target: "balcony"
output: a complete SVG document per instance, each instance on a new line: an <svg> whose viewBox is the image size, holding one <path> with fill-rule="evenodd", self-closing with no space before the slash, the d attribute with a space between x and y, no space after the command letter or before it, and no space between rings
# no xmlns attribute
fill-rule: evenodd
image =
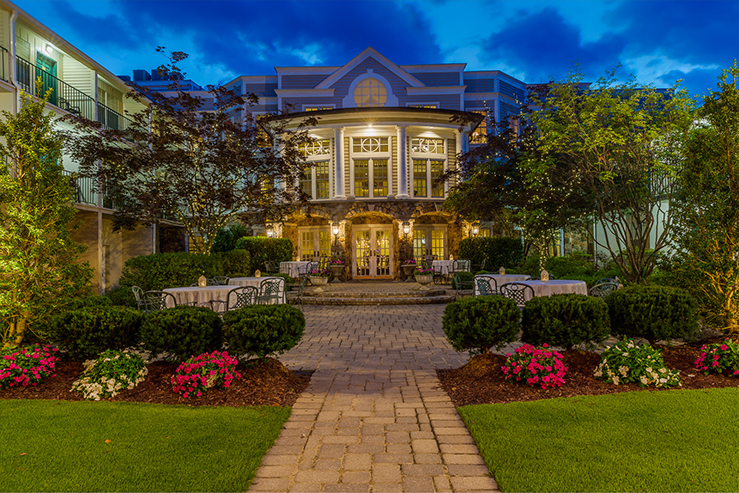
<svg viewBox="0 0 739 493"><path fill-rule="evenodd" d="M96 103L95 99L63 81L39 67L16 55L16 82L26 93L41 97L45 94L48 89L53 89L48 102L69 113L99 122L109 129L124 130L132 123L130 119L101 103ZM7 65L9 54L7 49L0 47L0 79L9 82L9 71ZM41 95L37 93L35 81L38 76L42 81ZM95 110L97 104L97 118Z"/></svg>
<svg viewBox="0 0 739 493"><path fill-rule="evenodd" d="M97 206L97 195L95 191L94 180L95 179L86 177L84 178L77 176L77 173L65 170L62 170L63 175L69 177L71 186L73 190L73 199L75 203L89 205Z"/></svg>

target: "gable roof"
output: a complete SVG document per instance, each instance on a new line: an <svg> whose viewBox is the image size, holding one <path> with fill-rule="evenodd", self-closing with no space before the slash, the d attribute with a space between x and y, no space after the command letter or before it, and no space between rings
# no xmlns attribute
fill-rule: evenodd
<svg viewBox="0 0 739 493"><path fill-rule="evenodd" d="M412 75L395 64L371 47L368 47L362 52L338 70L332 74L316 86L315 89L328 89L351 70L368 58L374 59L407 83L411 87L425 87L425 84Z"/></svg>

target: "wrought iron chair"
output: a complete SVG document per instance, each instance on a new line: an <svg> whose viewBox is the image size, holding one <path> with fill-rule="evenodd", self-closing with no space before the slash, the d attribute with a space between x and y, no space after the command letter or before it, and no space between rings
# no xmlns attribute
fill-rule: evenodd
<svg viewBox="0 0 739 493"><path fill-rule="evenodd" d="M471 272L471 260L458 259L453 261L452 266L453 272Z"/></svg>
<svg viewBox="0 0 739 493"><path fill-rule="evenodd" d="M474 294L474 280L462 281L458 273L452 273L455 290L455 297L464 295L466 291L472 290Z"/></svg>
<svg viewBox="0 0 739 493"><path fill-rule="evenodd" d="M487 259L485 258L484 257L479 265L472 265L471 271L476 273L485 270Z"/></svg>
<svg viewBox="0 0 739 493"><path fill-rule="evenodd" d="M306 276L301 276L301 277L298 283L292 286L292 291L296 293L296 297L295 298L296 302L300 304L301 311L303 306L303 301L305 289L308 285L310 283L310 279Z"/></svg>
<svg viewBox="0 0 739 493"><path fill-rule="evenodd" d="M259 304L269 304L273 302L278 304L282 303L286 303L285 284L284 278L274 278L268 278L261 281L259 290L258 301Z"/></svg>
<svg viewBox="0 0 739 493"><path fill-rule="evenodd" d="M535 292L531 286L525 284L514 282L507 283L500 286L500 294L515 301L519 308L523 307L527 301L535 296Z"/></svg>
<svg viewBox="0 0 739 493"><path fill-rule="evenodd" d="M143 311L145 311L144 297L144 293L143 289L138 286L132 286L132 290L136 300L138 310Z"/></svg>
<svg viewBox="0 0 739 493"><path fill-rule="evenodd" d="M598 282L588 291L591 296L602 298L610 294L618 289L618 282L612 281Z"/></svg>
<svg viewBox="0 0 739 493"><path fill-rule="evenodd" d="M226 302L226 310L228 311L241 308L248 305L256 304L259 296L259 289L253 286L239 286L228 292Z"/></svg>
<svg viewBox="0 0 739 493"><path fill-rule="evenodd" d="M229 277L223 276L216 276L208 280L208 285L212 285L216 286L221 285L228 285L229 279L230 281Z"/></svg>
<svg viewBox="0 0 739 493"><path fill-rule="evenodd" d="M145 313L167 309L167 300L171 300L172 307L177 306L176 298L172 294L161 291L152 290L143 293L144 309Z"/></svg>
<svg viewBox="0 0 739 493"><path fill-rule="evenodd" d="M479 293L478 296L486 296L499 294L497 284L497 282L494 278L482 276L475 276L474 279L475 284Z"/></svg>
<svg viewBox="0 0 739 493"><path fill-rule="evenodd" d="M279 273L279 271L280 267L278 262L270 261L266 261L265 264L265 272L269 274L274 274Z"/></svg>

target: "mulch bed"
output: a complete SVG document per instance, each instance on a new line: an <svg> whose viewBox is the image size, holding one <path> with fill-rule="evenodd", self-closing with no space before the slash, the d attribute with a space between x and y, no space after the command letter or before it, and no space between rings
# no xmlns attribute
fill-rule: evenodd
<svg viewBox="0 0 739 493"><path fill-rule="evenodd" d="M170 377L174 374L178 364L165 362L154 362L148 366L149 372L147 378L134 389L122 392L110 401L174 404L197 406L292 406L298 396L308 385L310 378L310 372L292 372L276 359L266 358L261 364L238 364L237 369L242 375L241 380L235 380L228 389L212 388L199 397L185 398L173 391ZM0 399L42 399L76 401L84 400L80 393L70 391L72 383L79 378L83 370L83 365L77 362L59 361L56 365L56 376L47 379L40 385L33 387L9 388L0 390Z"/></svg>
<svg viewBox="0 0 739 493"><path fill-rule="evenodd" d="M600 360L600 355L592 352L573 350L563 351L563 362L567 368L565 382L561 387L545 389L530 387L523 382L506 381L501 369L506 360L506 356L491 354L476 356L466 365L458 369L437 371L442 386L456 406L493 403L502 403L584 395L597 395L636 391L668 391L672 389L656 389L652 386L643 388L636 384L614 385L594 378L593 373ZM739 387L739 378L715 373L705 375L695 369L694 363L700 355L700 349L703 344L721 341L726 337L680 346L662 348L662 356L667 368L680 370L680 375L683 383L681 389L704 389L730 387Z"/></svg>

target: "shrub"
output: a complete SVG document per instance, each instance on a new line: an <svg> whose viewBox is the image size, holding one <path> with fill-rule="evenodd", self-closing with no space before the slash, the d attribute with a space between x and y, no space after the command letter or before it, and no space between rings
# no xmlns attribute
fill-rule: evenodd
<svg viewBox="0 0 739 493"><path fill-rule="evenodd" d="M456 273L458 276L460 281L464 286L465 284L463 283L469 283L473 281L475 274L474 274L470 272L458 272ZM456 282L453 278L452 283L452 287L453 289L457 289Z"/></svg>
<svg viewBox="0 0 739 493"><path fill-rule="evenodd" d="M98 400L115 396L122 390L134 388L147 377L148 370L144 361L140 356L127 351L105 350L96 360L89 360L84 362L85 369L81 377L72 384L72 390L81 393L85 399Z"/></svg>
<svg viewBox="0 0 739 493"><path fill-rule="evenodd" d="M209 388L214 387L228 388L234 379L241 379L241 374L235 370L238 360L228 355L228 353L215 351L211 354L205 353L181 363L170 380L173 386L173 391L178 393L187 398L192 395L199 396Z"/></svg>
<svg viewBox="0 0 739 493"><path fill-rule="evenodd" d="M242 249L235 249L219 254L222 258L223 270L223 275L231 277L239 277L235 274L248 273L253 272L253 270L250 253L246 250Z"/></svg>
<svg viewBox="0 0 739 493"><path fill-rule="evenodd" d="M92 295L88 296L79 298L72 301L66 306L66 310L72 310L96 307L109 307L113 305L113 304L110 298L105 296L98 296Z"/></svg>
<svg viewBox="0 0 739 493"><path fill-rule="evenodd" d="M236 247L236 242L242 237L246 236L248 232L247 228L240 224L236 224L221 228L217 232L211 252L226 252L234 250Z"/></svg>
<svg viewBox="0 0 739 493"><path fill-rule="evenodd" d="M0 348L0 388L36 386L46 378L56 376L55 368L56 358L53 354L58 350L49 346L43 346L37 345L31 347L11 348Z"/></svg>
<svg viewBox="0 0 739 493"><path fill-rule="evenodd" d="M195 355L220 349L222 336L222 323L220 317L214 312L207 308L182 305L172 308L154 312L146 316L141 328L141 339L146 349L154 354L169 353L169 358L179 361L183 361Z"/></svg>
<svg viewBox="0 0 739 493"><path fill-rule="evenodd" d="M139 332L143 319L142 313L129 307L107 306L98 306L68 311L57 315L52 319L51 338L71 359L80 360L91 358L108 349L120 350L137 344Z"/></svg>
<svg viewBox="0 0 739 493"><path fill-rule="evenodd" d="M739 376L739 344L730 339L721 342L701 346L701 354L698 360L695 361L695 365L698 370L704 372L707 376L710 372L723 373L727 373L732 375Z"/></svg>
<svg viewBox="0 0 739 493"><path fill-rule="evenodd" d="M523 332L521 340L527 343L538 345L546 343L567 348L587 341L600 342L610 334L610 321L608 315L608 307L602 299L580 294L556 294L549 297L535 297L528 301L523 309L522 328Z"/></svg>
<svg viewBox="0 0 739 493"><path fill-rule="evenodd" d="M545 268L554 279L559 279L580 280L585 282L590 286L600 279L607 278L623 277L614 262L608 262L605 268L599 269L594 264L592 255L587 254L583 252L575 251L565 256L547 257L545 264ZM527 274L533 277L540 277L540 257L537 253L526 257L516 271L522 274Z"/></svg>
<svg viewBox="0 0 739 493"><path fill-rule="evenodd" d="M653 384L657 387L669 387L682 385L680 379L678 370L671 371L666 368L659 351L647 344L639 346L635 345L633 340L624 340L605 350L601 357L601 361L594 373L595 377L617 385L630 382L637 383L641 388Z"/></svg>
<svg viewBox="0 0 739 493"><path fill-rule="evenodd" d="M612 330L613 334L621 334L628 337L642 337L652 341L678 338L691 339L695 338L699 329L697 312L697 304L694 298L684 290L665 286L634 285L616 291L604 298L609 308Z"/></svg>
<svg viewBox="0 0 739 493"><path fill-rule="evenodd" d="M483 259L487 259L486 264L486 268L496 272L499 267L503 266L507 268L519 265L523 257L523 246L520 239L507 237L475 237L462 239L459 244L459 258L468 259L474 265L480 265Z"/></svg>
<svg viewBox="0 0 739 493"><path fill-rule="evenodd" d="M561 386L564 382L564 378L567 369L562 362L562 355L556 351L546 349L549 345L545 344L541 347L535 347L527 343L515 350L515 354L507 353L507 360L501 368L506 380L513 378L517 381L523 380L530 386L539 386L543 389Z"/></svg>
<svg viewBox="0 0 739 493"><path fill-rule="evenodd" d="M448 304L445 309L442 321L443 330L454 349L458 351L469 351L473 354L487 353L493 347L501 347L515 339L519 330L520 313L514 301L500 296L486 296L462 299Z"/></svg>
<svg viewBox="0 0 739 493"><path fill-rule="evenodd" d="M242 355L247 354L262 358L273 353L282 353L296 346L302 338L305 326L305 319L303 314L299 309L287 304L272 304L270 305L251 305L225 313L223 317L223 329L224 341L232 352Z"/></svg>
<svg viewBox="0 0 739 493"><path fill-rule="evenodd" d="M268 260L279 262L292 260L292 254L293 246L291 240L284 238L246 237L242 237L236 243L236 249L244 249L249 252L252 264L252 269L258 269L263 272L266 270L265 263Z"/></svg>

